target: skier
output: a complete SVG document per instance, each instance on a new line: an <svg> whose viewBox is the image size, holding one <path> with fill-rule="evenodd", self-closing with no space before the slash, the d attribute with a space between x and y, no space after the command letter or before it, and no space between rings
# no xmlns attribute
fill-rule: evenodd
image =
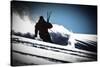
<svg viewBox="0 0 100 67"><path fill-rule="evenodd" d="M39 21L36 23L35 28L35 36L36 38L39 30L39 35L40 37L43 41L52 43L52 41L49 33L48 30L49 29L53 27L51 23L45 21L43 17L44 16L40 16Z"/></svg>

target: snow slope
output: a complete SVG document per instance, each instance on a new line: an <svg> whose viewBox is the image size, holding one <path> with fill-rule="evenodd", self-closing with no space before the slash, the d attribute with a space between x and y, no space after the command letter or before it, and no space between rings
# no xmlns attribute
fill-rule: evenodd
<svg viewBox="0 0 100 67"><path fill-rule="evenodd" d="M47 64L62 63L77 62L92 61L96 61L96 53L94 52L87 51L74 48L67 46L62 46L54 44L43 42L35 40L22 37L13 35L12 37L15 38L19 38L19 40L13 41L12 44L12 53L13 61L17 61L19 62L27 65L32 64Z"/></svg>

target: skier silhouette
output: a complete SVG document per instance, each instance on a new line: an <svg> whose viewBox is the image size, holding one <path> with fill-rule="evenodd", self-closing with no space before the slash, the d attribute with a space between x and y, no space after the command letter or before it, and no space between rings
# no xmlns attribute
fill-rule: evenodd
<svg viewBox="0 0 100 67"><path fill-rule="evenodd" d="M52 43L52 41L49 33L48 30L49 29L53 27L51 23L45 21L43 17L44 16L40 16L39 21L36 23L35 28L35 36L36 38L39 31L39 35L40 37L43 41Z"/></svg>

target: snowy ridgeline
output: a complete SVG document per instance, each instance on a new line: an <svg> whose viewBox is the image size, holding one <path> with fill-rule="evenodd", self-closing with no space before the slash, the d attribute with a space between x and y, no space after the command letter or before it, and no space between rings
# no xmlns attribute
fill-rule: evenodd
<svg viewBox="0 0 100 67"><path fill-rule="evenodd" d="M92 52L84 50L81 50L74 47L71 46L73 45L60 46L62 45L53 44L44 42L31 39L18 36L12 35L13 36L11 37L16 39L12 39L12 55L13 65L23 65L38 64L47 64L62 63L77 62L93 61L96 61L97 60L97 56L96 52Z"/></svg>

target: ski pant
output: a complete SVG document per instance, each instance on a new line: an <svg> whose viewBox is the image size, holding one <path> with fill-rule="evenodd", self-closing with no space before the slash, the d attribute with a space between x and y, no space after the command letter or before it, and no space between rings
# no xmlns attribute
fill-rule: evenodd
<svg viewBox="0 0 100 67"><path fill-rule="evenodd" d="M39 33L40 37L43 41L52 43L52 41L49 33Z"/></svg>

